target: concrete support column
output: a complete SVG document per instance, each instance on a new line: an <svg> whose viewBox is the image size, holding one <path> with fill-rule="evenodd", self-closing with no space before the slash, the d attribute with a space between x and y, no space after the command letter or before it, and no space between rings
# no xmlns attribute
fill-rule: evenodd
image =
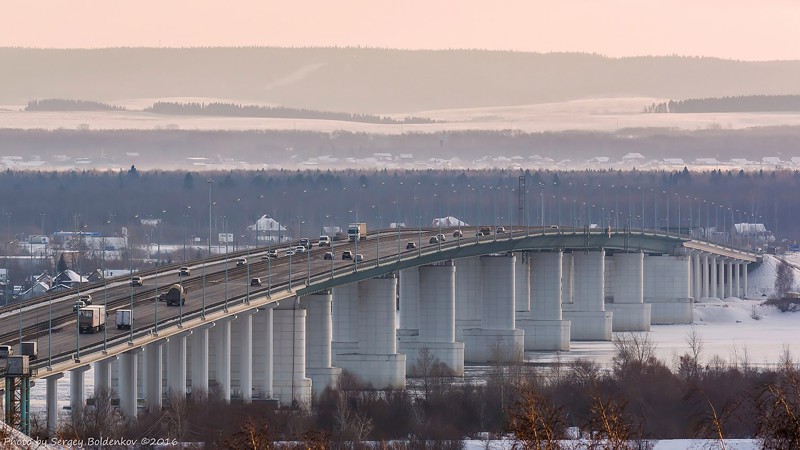
<svg viewBox="0 0 800 450"><path fill-rule="evenodd" d="M359 294L358 283L351 283L351 284L335 287L333 291L332 313L333 317L332 344L332 365L340 367L338 358L340 354L351 354L358 352L359 303Z"/></svg>
<svg viewBox="0 0 800 450"><path fill-rule="evenodd" d="M563 252L559 251L541 253L530 253L529 257L531 294L530 311L527 318L517 319L516 327L524 331L524 350L568 351L570 346L570 322L562 318L562 294L571 295L571 287L565 289L562 281L564 277L564 268L570 269L572 261L570 257L568 265L563 262L567 259Z"/></svg>
<svg viewBox="0 0 800 450"><path fill-rule="evenodd" d="M691 294L690 271L690 256L646 256L644 262L644 302L651 304L651 324L684 324L691 323L693 318L693 308Z"/></svg>
<svg viewBox="0 0 800 450"><path fill-rule="evenodd" d="M339 367L350 372L362 381L376 389L396 389L405 387L406 363L406 355L397 353L396 327L395 323L397 283L396 275L392 273L381 277L365 280L358 283L358 317L357 321L358 339L357 350L352 353L339 355L335 363Z"/></svg>
<svg viewBox="0 0 800 450"><path fill-rule="evenodd" d="M480 259L476 257L458 259L455 263L456 265L456 307L455 340L463 342L464 338L464 330L471 328L479 328L481 321L481 293L482 291L480 269Z"/></svg>
<svg viewBox="0 0 800 450"><path fill-rule="evenodd" d="M399 328L397 332L400 351L408 355L406 344L413 346L419 339L419 318L420 298L419 275L418 267L414 267L399 271ZM413 357L408 357L409 364L411 365Z"/></svg>
<svg viewBox="0 0 800 450"><path fill-rule="evenodd" d="M259 390L262 399L270 399L274 398L273 383L274 365L274 348L273 344L274 340L274 328L273 324L274 308L278 304L271 304L266 307L264 311L260 314L262 323L262 334L263 344L261 347L261 352L263 356L263 372L262 383Z"/></svg>
<svg viewBox="0 0 800 450"><path fill-rule="evenodd" d="M742 269L743 273L743 298L748 298L748 266L749 262L745 262Z"/></svg>
<svg viewBox="0 0 800 450"><path fill-rule="evenodd" d="M241 398L244 403L252 403L253 377L253 315L258 310L250 310L239 314L236 324L240 329L240 345L241 349L240 358L240 392Z"/></svg>
<svg viewBox="0 0 800 450"><path fill-rule="evenodd" d="M710 269L710 298L717 298L718 277L717 270L718 264L716 256L711 256L709 265Z"/></svg>
<svg viewBox="0 0 800 450"><path fill-rule="evenodd" d="M307 310L306 361L306 374L312 381L312 393L316 395L321 394L327 387L335 388L342 369L332 366L332 292L326 290L301 298L301 303Z"/></svg>
<svg viewBox="0 0 800 450"><path fill-rule="evenodd" d="M517 320L529 317L530 307L530 253L526 252L516 252L515 271L515 320Z"/></svg>
<svg viewBox="0 0 800 450"><path fill-rule="evenodd" d="M95 362L93 365L94 373L94 394L97 395L103 388L106 392L110 392L111 386L111 365L113 361L117 359L115 356Z"/></svg>
<svg viewBox="0 0 800 450"><path fill-rule="evenodd" d="M635 253L614 253L613 258L615 275L613 279L613 303L609 303L605 306L613 313L612 323L614 331L650 331L651 305L644 303L644 254L640 252Z"/></svg>
<svg viewBox="0 0 800 450"><path fill-rule="evenodd" d="M85 405L85 373L89 368L89 366L82 366L69 371L70 375L70 403L71 411L75 414L81 411Z"/></svg>
<svg viewBox="0 0 800 450"><path fill-rule="evenodd" d="M192 330L191 343L191 382L193 399L202 396L206 396L208 392L209 374L209 366L208 362L209 356L208 344L209 334L209 329L206 325Z"/></svg>
<svg viewBox="0 0 800 450"><path fill-rule="evenodd" d="M591 340L610 341L612 336L612 323L613 313L605 310L605 250L573 254L574 262L575 278L573 288L573 303L564 307L564 318L571 320L571 340Z"/></svg>
<svg viewBox="0 0 800 450"><path fill-rule="evenodd" d="M710 296L709 288L710 282L709 258L707 254L703 254L702 259L702 289L701 298L706 298Z"/></svg>
<svg viewBox="0 0 800 450"><path fill-rule="evenodd" d="M187 335L184 334L170 336L167 346L168 393L170 397L175 396L182 398L186 397L187 385L187 373L186 369L187 361Z"/></svg>
<svg viewBox="0 0 800 450"><path fill-rule="evenodd" d="M694 302L699 302L701 297L703 296L701 287L702 277L700 259L700 255L697 251L692 254L692 266L693 274L692 278L693 284L693 296Z"/></svg>
<svg viewBox="0 0 800 450"><path fill-rule="evenodd" d="M724 299L725 297L725 292L724 288L725 280L725 258L719 256L717 259L718 268L717 266L717 275L718 273L717 284L718 284L717 291L719 298Z"/></svg>
<svg viewBox="0 0 800 450"><path fill-rule="evenodd" d="M215 325L212 337L215 341L216 356L215 373L215 379L220 386L223 398L226 402L230 402L231 396L231 321L237 318L233 316L218 321Z"/></svg>
<svg viewBox="0 0 800 450"><path fill-rule="evenodd" d="M734 275L733 280L733 296L741 299L742 295L741 292L740 275L742 264L736 261L733 266Z"/></svg>
<svg viewBox="0 0 800 450"><path fill-rule="evenodd" d="M574 269L574 258L572 253L566 253L562 252L561 285L561 304L573 304L573 291ZM535 266L533 270L537 270Z"/></svg>
<svg viewBox="0 0 800 450"><path fill-rule="evenodd" d="M312 380L306 377L306 309L301 309L296 299L283 301L273 312L274 357L273 362L273 394L283 405L291 405L295 402L302 407L306 408L310 406L312 395Z"/></svg>
<svg viewBox="0 0 800 450"><path fill-rule="evenodd" d="M123 353L120 358L119 371L119 381L120 409L129 421L135 421L137 418L138 400L137 383L137 355L142 349L135 349Z"/></svg>
<svg viewBox="0 0 800 450"><path fill-rule="evenodd" d="M452 260L441 263L418 268L420 300L419 341L412 343L400 343L399 351L406 355L406 369L409 376L430 377L430 362L437 360L447 366L455 376L464 376L464 343L455 341L455 299L456 269ZM429 358L424 358L423 348Z"/></svg>
<svg viewBox="0 0 800 450"><path fill-rule="evenodd" d="M727 264L727 268L726 291L727 297L731 297L735 296L734 291L734 278L733 273L734 265L733 260L728 259Z"/></svg>
<svg viewBox="0 0 800 450"><path fill-rule="evenodd" d="M516 257L512 254L499 256L480 256L481 310L480 328L464 329L465 360L469 362L486 362L495 361L502 362L521 361L524 350L524 330L516 329L515 312L515 263Z"/></svg>
<svg viewBox="0 0 800 450"><path fill-rule="evenodd" d="M63 378L63 373L59 373L46 378L46 407L47 427L48 435L53 436L57 430L58 422L58 391L57 387L59 379Z"/></svg>
<svg viewBox="0 0 800 450"><path fill-rule="evenodd" d="M144 347L145 367L145 398L149 412L154 413L158 413L162 410L163 374L163 341L161 340L148 344Z"/></svg>

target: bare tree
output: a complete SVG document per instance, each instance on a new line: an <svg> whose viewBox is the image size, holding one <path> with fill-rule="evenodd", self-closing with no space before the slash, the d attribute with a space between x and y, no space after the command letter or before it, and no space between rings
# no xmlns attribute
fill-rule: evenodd
<svg viewBox="0 0 800 450"><path fill-rule="evenodd" d="M587 425L588 437L587 450L647 450L652 449L652 444L642 438L641 424L633 424L624 416L625 402L617 398L602 398L598 395L592 395L588 421Z"/></svg>
<svg viewBox="0 0 800 450"><path fill-rule="evenodd" d="M566 421L563 408L555 406L532 388L527 387L522 390L520 399L515 402L508 412L509 416L509 430L514 436L514 448L528 450L560 450L565 448L561 442L566 433Z"/></svg>

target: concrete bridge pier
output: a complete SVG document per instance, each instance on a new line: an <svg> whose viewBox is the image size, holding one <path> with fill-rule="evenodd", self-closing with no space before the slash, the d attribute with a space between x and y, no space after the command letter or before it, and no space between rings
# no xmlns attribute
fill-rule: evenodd
<svg viewBox="0 0 800 450"><path fill-rule="evenodd" d="M358 349L359 303L359 294L358 283L353 283L333 288L333 292L332 313L333 317L332 344L332 366L341 367L339 359L340 355L356 353Z"/></svg>
<svg viewBox="0 0 800 450"><path fill-rule="evenodd" d="M341 369L337 367L332 367L332 357L331 353L332 341L332 292L327 290L303 297L299 300L307 312L307 325L306 374L311 380L312 394L317 395L321 393L328 387L335 388L338 382L338 378L341 374Z"/></svg>
<svg viewBox="0 0 800 450"><path fill-rule="evenodd" d="M606 308L613 313L612 324L612 330L621 332L650 331L651 313L651 304L644 304L643 286L644 254L640 252L633 253L615 253L612 257L614 266L613 289L613 303L606 303Z"/></svg>
<svg viewBox="0 0 800 450"><path fill-rule="evenodd" d="M190 367L191 373L191 390L193 398L197 398L208 394L209 376L209 329L213 324L203 325L192 330L190 349L191 355Z"/></svg>
<svg viewBox="0 0 800 450"><path fill-rule="evenodd" d="M700 252L695 251L691 253L691 266L692 274L691 278L692 282L692 296L695 302L698 302L703 296L701 284L702 284L702 268L700 260Z"/></svg>
<svg viewBox="0 0 800 450"><path fill-rule="evenodd" d="M742 298L748 298L748 267L749 263L745 262L743 265L743 276L742 285L743 293Z"/></svg>
<svg viewBox="0 0 800 450"><path fill-rule="evenodd" d="M734 284L734 260L729 258L727 261L727 270L726 289L727 297L734 297L738 295L735 293Z"/></svg>
<svg viewBox="0 0 800 450"><path fill-rule="evenodd" d="M239 387L241 400L245 403L252 403L253 379L253 317L259 310L253 309L238 314L238 318L236 324L239 329L239 340L238 344L239 354Z"/></svg>
<svg viewBox="0 0 800 450"><path fill-rule="evenodd" d="M167 381L169 396L176 396L183 399L186 395L187 389L187 336L193 332L189 331L188 332L170 336L167 346L167 372L168 376Z"/></svg>
<svg viewBox="0 0 800 450"><path fill-rule="evenodd" d="M295 299L282 302L273 312L273 393L280 403L286 405L291 405L295 402L302 407L306 408L310 406L312 398L312 380L306 376L306 325L307 311L301 308L298 301Z"/></svg>
<svg viewBox="0 0 800 450"><path fill-rule="evenodd" d="M479 328L481 324L482 303L481 298L482 293L480 261L479 257L471 257L455 260L456 270L456 298L455 341L464 342L464 330L471 328Z"/></svg>
<svg viewBox="0 0 800 450"><path fill-rule="evenodd" d="M277 302L267 305L257 314L253 316L253 326L256 333L253 334L253 359L254 364L259 363L254 370L254 379L259 382L256 382L260 400L274 399L273 383L274 365L274 308L278 306Z"/></svg>
<svg viewBox="0 0 800 450"><path fill-rule="evenodd" d="M417 359L415 355L416 344L419 340L420 293L419 272L419 267L413 267L399 271L399 288L398 292L399 304L399 327L397 331L398 343L398 352L407 355L407 361L406 370L408 374L411 370L411 367Z"/></svg>
<svg viewBox="0 0 800 450"><path fill-rule="evenodd" d="M700 298L707 298L711 293L710 287L711 281L711 270L709 267L710 261L707 253L703 253L703 255L701 258L702 262L701 264L703 269L702 278L700 281L702 290L700 294Z"/></svg>
<svg viewBox="0 0 800 450"><path fill-rule="evenodd" d="M717 256L711 255L709 259L709 282L710 286L709 295L710 298L718 298L717 294L718 280L717 267L718 269Z"/></svg>
<svg viewBox="0 0 800 450"><path fill-rule="evenodd" d="M726 297L725 292L725 257L719 257L716 259L717 263L717 293L720 299L724 299Z"/></svg>
<svg viewBox="0 0 800 450"><path fill-rule="evenodd" d="M215 359L215 365L214 376L215 380L219 385L223 399L227 402L230 402L231 396L231 321L235 320L238 316L230 316L216 322L215 326L211 334L214 341Z"/></svg>
<svg viewBox="0 0 800 450"><path fill-rule="evenodd" d="M691 296L690 281L690 256L683 256L647 255L644 260L645 277L644 282L644 302L651 304L652 309L651 318L651 324L690 324L693 319L693 300ZM710 266L715 268L715 263ZM712 281L712 287L716 284Z"/></svg>
<svg viewBox="0 0 800 450"><path fill-rule="evenodd" d="M148 344L144 346L145 386L145 397L148 410L151 413L159 413L163 405L162 399L163 387L163 340L159 340Z"/></svg>
<svg viewBox="0 0 800 450"><path fill-rule="evenodd" d="M564 263L567 259L562 251L553 252L529 253L529 261L531 280L531 309L527 317L517 319L516 326L524 332L524 350L545 351L568 351L570 347L570 321L562 319L562 295L564 291L564 285L562 284ZM571 267L571 257L567 260Z"/></svg>
<svg viewBox="0 0 800 450"><path fill-rule="evenodd" d="M120 409L130 422L137 420L138 403L137 380L137 361L138 353L141 352L141 348L136 348L123 353L120 358L119 369L119 381Z"/></svg>
<svg viewBox="0 0 800 450"><path fill-rule="evenodd" d="M357 283L357 293L358 317L355 328L357 332L357 348L355 352L338 354L335 365L353 374L359 379L377 389L395 389L405 387L406 363L406 355L397 353L396 317L397 275L392 273L384 276L362 281ZM353 296L351 291L350 299L352 302Z"/></svg>
<svg viewBox="0 0 800 450"><path fill-rule="evenodd" d="M610 341L612 337L612 321L613 313L605 310L605 250L578 253L573 253L575 276L573 287L573 303L564 305L563 317L571 321L571 340L583 341L587 340L596 341Z"/></svg>
<svg viewBox="0 0 800 450"><path fill-rule="evenodd" d="M524 330L516 329L515 312L515 257L512 253L505 255L480 256L481 300L481 317L480 328L465 329L463 338L465 346L464 354L466 362L509 362L522 360L524 353Z"/></svg>
<svg viewBox="0 0 800 450"><path fill-rule="evenodd" d="M743 264L737 261L733 266L733 275L734 273L733 282L733 296L738 298L742 298L741 287L741 280L740 275L742 268Z"/></svg>
<svg viewBox="0 0 800 450"><path fill-rule="evenodd" d="M419 320L418 339L414 342L401 342L399 351L406 354L406 370L409 375L423 377L431 375L429 363L437 360L445 365L455 376L464 376L464 343L455 341L455 291L456 267L451 259L442 263L419 267L418 272L419 288ZM431 360L421 359L423 349L426 349ZM401 273L401 279L405 275Z"/></svg>
<svg viewBox="0 0 800 450"><path fill-rule="evenodd" d="M87 365L70 370L70 406L73 415L80 413L85 405L85 372L91 367Z"/></svg>
<svg viewBox="0 0 800 450"><path fill-rule="evenodd" d="M94 395L96 396L100 391L103 387L107 393L111 388L111 363L119 358L116 355L96 362L93 364L94 374Z"/></svg>
<svg viewBox="0 0 800 450"><path fill-rule="evenodd" d="M58 373L45 378L46 382L46 407L47 427L48 435L52 436L56 433L58 425L58 380L64 377L63 373Z"/></svg>

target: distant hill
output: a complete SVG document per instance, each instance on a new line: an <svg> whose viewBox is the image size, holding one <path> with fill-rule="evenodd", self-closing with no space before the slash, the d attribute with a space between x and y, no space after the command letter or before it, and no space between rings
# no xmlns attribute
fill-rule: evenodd
<svg viewBox="0 0 800 450"><path fill-rule="evenodd" d="M599 96L639 96L677 99L750 95L795 94L800 76L800 61L746 62L710 58L670 57L609 58L596 54L562 53L545 54L471 50L428 51L346 48L199 48L177 49L138 48L88 49L40 49L0 48L0 104L25 104L30 100L44 98L75 98L113 103L121 99L180 97L201 97L227 99L237 103L266 103L285 107L372 114L401 113L435 109L514 105L562 101Z"/></svg>

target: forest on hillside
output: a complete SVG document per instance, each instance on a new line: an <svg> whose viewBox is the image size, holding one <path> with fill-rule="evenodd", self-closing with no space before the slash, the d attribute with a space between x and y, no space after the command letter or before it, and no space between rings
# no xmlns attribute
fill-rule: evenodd
<svg viewBox="0 0 800 450"><path fill-rule="evenodd" d="M582 53L530 53L476 50L403 50L356 48L156 48L50 49L0 48L3 69L0 73L0 105L22 105L35 98L83 98L112 103L119 99L212 98L239 103L274 104L295 108L375 114L404 113L437 109L501 106L564 101L591 97L624 96L680 99L748 95L795 95L800 74L800 61L753 62L679 56L614 58Z"/></svg>
<svg viewBox="0 0 800 450"><path fill-rule="evenodd" d="M654 103L645 108L645 112L650 113L699 113L722 112L800 112L800 95L752 95L750 96L742 96L715 98L700 98Z"/></svg>

